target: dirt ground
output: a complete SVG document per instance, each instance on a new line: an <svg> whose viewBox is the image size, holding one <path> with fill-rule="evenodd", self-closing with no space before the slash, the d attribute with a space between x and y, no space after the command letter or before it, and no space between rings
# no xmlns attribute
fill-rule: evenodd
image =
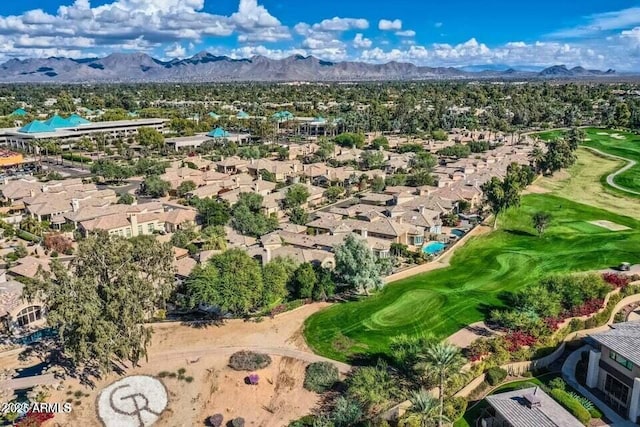
<svg viewBox="0 0 640 427"><path fill-rule="evenodd" d="M219 413L224 414L225 422L239 416L245 418L247 426L272 427L284 426L293 420L310 413L318 402L318 396L303 389L304 371L308 363L324 359L309 352L301 334L303 322L311 314L327 306L327 304L312 304L261 322L228 321L225 325L196 328L175 323L154 325L154 334L148 360L141 362L140 366L127 369L125 375L148 375L158 377L164 372L161 379L169 394L168 407L155 425L165 427L202 426L206 417ZM73 411L69 414L59 414L46 425L65 427L97 426L101 424L97 414L96 401L101 390L122 377L116 374L112 374L96 382L94 388L82 386L74 379L64 380L63 389L52 392L49 402L73 402ZM250 372L237 372L227 367L230 354L241 349L250 349L270 354L272 362L269 367L255 372L261 377L257 386L246 385L243 380ZM342 373L347 372L350 366L335 362ZM181 368L185 370L182 379L178 379L177 371Z"/></svg>
<svg viewBox="0 0 640 427"><path fill-rule="evenodd" d="M155 425L163 427L187 427L203 425L206 418L217 413L222 414L226 422L236 417L244 417L247 426L274 427L285 426L291 421L311 412L319 402L319 396L302 388L306 362L287 357L274 356L269 367L256 371L260 378L259 385L246 385L244 379L250 372L239 372L227 367L228 355L215 355L202 358L198 362L188 365L182 360L171 360L164 363L148 364L140 368L128 371L127 375L148 375L157 377L162 372L177 373L180 368L185 368L184 379L173 378L166 376L161 379L168 392L169 404ZM122 377L113 374L98 383L94 390L87 389L74 381L66 382L64 390L54 392L48 401L55 402L63 402L69 399L74 402L73 410L70 415L61 414L56 416L51 425L60 426L89 426L100 425L97 413L96 400L100 390ZM84 394L79 398L74 395L79 389ZM186 378L193 378L190 383Z"/></svg>

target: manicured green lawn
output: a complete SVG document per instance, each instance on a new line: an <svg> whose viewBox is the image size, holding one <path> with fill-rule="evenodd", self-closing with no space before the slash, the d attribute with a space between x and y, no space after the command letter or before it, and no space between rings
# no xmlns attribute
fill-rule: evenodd
<svg viewBox="0 0 640 427"><path fill-rule="evenodd" d="M453 256L450 267L415 276L386 286L379 294L356 302L337 304L310 317L306 321L304 334L307 342L316 353L342 361L349 360L352 356L384 354L392 338L401 334L432 333L441 338L448 336L466 325L484 319L491 309L503 305L500 293L516 290L548 274L599 269L618 264L623 261L640 262L640 221L548 194L531 194L523 197L521 207L510 211L500 217L498 231L472 239ZM540 210L553 214L552 223L542 238L536 237L530 223L532 215ZM595 220L607 220L630 227L630 231L612 232L588 223Z"/></svg>
<svg viewBox="0 0 640 427"><path fill-rule="evenodd" d="M640 191L640 136L628 132L594 128L585 129L586 135L586 139L582 145L594 148L609 154L615 155L639 162L636 166L615 177L614 182L619 185L634 191ZM564 131L549 131L538 134L541 139L548 140L562 136Z"/></svg>

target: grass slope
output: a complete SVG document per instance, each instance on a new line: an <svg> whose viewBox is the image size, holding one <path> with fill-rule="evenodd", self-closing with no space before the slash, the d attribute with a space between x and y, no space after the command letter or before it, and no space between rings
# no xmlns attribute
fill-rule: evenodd
<svg viewBox="0 0 640 427"><path fill-rule="evenodd" d="M453 256L450 267L416 276L391 284L378 294L361 301L335 305L312 316L306 321L304 333L308 344L317 353L338 360L347 360L359 355L372 355L385 353L392 338L401 334L431 333L443 338L471 323L484 319L491 309L502 305L501 294L506 291L514 291L550 273L583 271L604 268L624 261L637 262L640 257L640 221L549 194L532 194L523 197L521 207L511 210L500 218L501 229L488 235L473 238ZM554 216L551 225L542 239L534 235L529 219L537 211L548 211ZM588 223L594 220L607 220L633 228L624 232L612 232Z"/></svg>
<svg viewBox="0 0 640 427"><path fill-rule="evenodd" d="M603 178L627 164L623 161L597 155L584 148L579 148L577 152L578 156L576 164L569 169L567 173L557 173L551 177L543 177L538 180L535 185L556 195L581 203L604 209L640 220L639 200L628 193L619 191L602 184Z"/></svg>
<svg viewBox="0 0 640 427"><path fill-rule="evenodd" d="M614 182L619 185L634 191L640 191L640 136L628 132L595 128L585 128L586 139L582 145L594 148L606 153L626 158L638 162L636 166L615 177ZM563 135L564 131L556 131L543 132L538 134L541 139L546 140L557 138ZM606 186L605 176L602 181Z"/></svg>

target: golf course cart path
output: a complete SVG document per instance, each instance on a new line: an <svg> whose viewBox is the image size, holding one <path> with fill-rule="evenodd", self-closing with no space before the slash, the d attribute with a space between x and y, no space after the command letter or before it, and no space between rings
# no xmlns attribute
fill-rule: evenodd
<svg viewBox="0 0 640 427"><path fill-rule="evenodd" d="M628 162L625 166L613 173L609 174L606 178L607 184L616 189L625 192L636 195L640 195L640 192L635 191L631 190L619 185L614 182L615 177L621 174L634 167L637 163L636 161L630 159L615 155L606 153L602 151L588 146L583 147L587 149L598 154L606 157L613 158L621 160Z"/></svg>

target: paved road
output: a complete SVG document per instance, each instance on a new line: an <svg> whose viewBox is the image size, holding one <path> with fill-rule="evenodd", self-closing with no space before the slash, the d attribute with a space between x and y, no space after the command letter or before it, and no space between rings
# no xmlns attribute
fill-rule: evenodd
<svg viewBox="0 0 640 427"><path fill-rule="evenodd" d="M634 191L626 188L619 185L614 182L615 177L619 175L636 166L637 162L633 160L622 157L615 155L609 154L594 148L583 146L585 148L600 155L621 160L628 162L624 167L611 174L607 175L606 181L608 185L621 191L637 195L640 195L640 192Z"/></svg>

